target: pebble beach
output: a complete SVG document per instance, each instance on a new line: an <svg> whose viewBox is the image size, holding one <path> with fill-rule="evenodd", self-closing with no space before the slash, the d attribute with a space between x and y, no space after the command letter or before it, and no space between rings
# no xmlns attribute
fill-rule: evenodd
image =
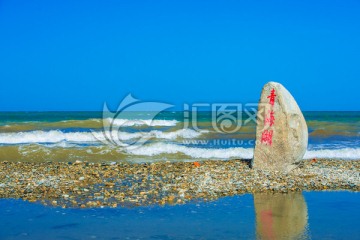
<svg viewBox="0 0 360 240"><path fill-rule="evenodd" d="M127 207L172 204L182 204L192 201L210 201L226 196L240 195L245 193L274 192L286 193L307 190L341 190L360 191L360 160L343 160L321 159L303 160L296 169L287 174L275 171L265 171L251 169L249 160L239 160L217 161L212 160L197 162L165 162L143 163L111 162L97 163L84 161L66 162L10 162L4 161L0 163L0 198L12 198L67 208L115 207L120 206Z"/></svg>

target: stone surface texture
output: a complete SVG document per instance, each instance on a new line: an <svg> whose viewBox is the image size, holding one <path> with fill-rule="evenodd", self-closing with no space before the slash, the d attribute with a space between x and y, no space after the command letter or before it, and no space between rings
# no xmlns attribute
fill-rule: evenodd
<svg viewBox="0 0 360 240"><path fill-rule="evenodd" d="M292 170L300 160L302 160L307 148L308 142L308 129L303 115L295 100L286 88L279 83L273 82L269 82L263 87L259 103L258 109L256 133L256 144L254 152L254 157L252 163L252 167L256 169L287 172Z"/></svg>

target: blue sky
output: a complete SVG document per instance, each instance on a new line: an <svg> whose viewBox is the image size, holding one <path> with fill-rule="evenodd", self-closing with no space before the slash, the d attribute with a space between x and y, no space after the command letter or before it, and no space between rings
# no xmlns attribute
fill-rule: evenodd
<svg viewBox="0 0 360 240"><path fill-rule="evenodd" d="M56 1L0 0L0 110L101 110L105 101L113 109L129 93L143 101L159 101L174 104L179 111L183 103L215 102L257 102L262 86L269 81L280 81L294 96L303 110L359 110L360 68L360 1L352 1L175 1Z"/></svg>

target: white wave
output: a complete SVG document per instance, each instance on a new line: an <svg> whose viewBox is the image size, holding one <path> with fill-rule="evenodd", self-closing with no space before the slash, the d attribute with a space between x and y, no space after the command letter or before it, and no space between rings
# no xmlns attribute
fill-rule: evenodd
<svg viewBox="0 0 360 240"><path fill-rule="evenodd" d="M340 149L329 149L317 150L313 150L307 151L304 157L304 159L318 158L325 158L344 159L360 159L360 148L344 148Z"/></svg>
<svg viewBox="0 0 360 240"><path fill-rule="evenodd" d="M143 125L150 126L177 126L175 125L179 122L176 120L162 120L142 119L118 119L106 118L107 122L116 126L139 126Z"/></svg>
<svg viewBox="0 0 360 240"><path fill-rule="evenodd" d="M190 138L194 138L199 137L202 133L206 133L209 131L205 130L201 130L200 132L194 130L188 129L182 129L172 132L167 132L157 131L157 130L149 132L150 136L160 139L168 139L185 138L189 139Z"/></svg>
<svg viewBox="0 0 360 240"><path fill-rule="evenodd" d="M240 158L245 159L249 159L253 158L253 148L243 148L239 147L235 148L230 148L222 149L189 147L180 145L163 143L157 143L149 145L144 145L134 149L126 149L127 153L135 155L148 156L154 156L162 154L174 154L181 153L189 156L195 158L199 158L208 159L212 158L219 159ZM320 158L348 159L360 159L360 148L346 148L342 149L324 150L319 150L307 151L303 159Z"/></svg>
<svg viewBox="0 0 360 240"><path fill-rule="evenodd" d="M5 144L10 144L33 143L55 143L63 141L76 142L90 142L97 141L95 137L91 133L81 132L72 132L66 133L56 130L50 131L34 131L28 132L6 133L0 133L0 143Z"/></svg>
<svg viewBox="0 0 360 240"><path fill-rule="evenodd" d="M198 132L194 130L188 129L182 129L172 132L164 132L156 130L155 130L148 132L134 132L136 133L121 132L117 133L116 131L113 131L112 134L108 134L107 136L111 136L113 138L119 138L113 140L119 140L124 141L138 138L153 139L151 138L160 139L165 139L174 140L178 138L188 139L193 138L199 137L202 133L206 133L208 131L202 131ZM98 140L103 140L103 138L102 133L97 132L95 136Z"/></svg>
<svg viewBox="0 0 360 240"><path fill-rule="evenodd" d="M104 132L69 132L65 133L57 130L53 130L49 131L34 131L28 132L6 133L0 133L0 144L13 144L36 143L56 143L64 141L71 142L90 142L107 141L103 133ZM172 132L164 132L156 130L148 132L137 132L133 133L123 132L119 132L113 131L110 136L115 136L121 141L125 141L137 138L145 137L147 138L170 139L172 140L178 138L195 138L201 135L205 131L199 132L193 130L187 129L182 129Z"/></svg>
<svg viewBox="0 0 360 240"><path fill-rule="evenodd" d="M207 159L212 158L218 159L241 158L249 159L253 157L253 148L243 148L239 147L235 148L202 148L185 146L161 142L163 143L157 143L144 145L134 149L126 149L125 151L130 154L142 156L153 156L163 154L171 154L182 153L191 157ZM15 144L38 143L83 143L105 141L105 137L103 132L68 132L66 133L56 130L50 131L39 131L8 133L0 133L0 144ZM125 141L142 137L173 140L178 138L189 139L198 137L207 131L198 132L190 129L182 129L172 132L164 132L156 130L148 132L139 132L131 133L125 132L113 133L112 136L117 135L120 141ZM307 151L304 157L305 159L318 158L353 159L360 159L360 148L351 148L324 149L312 149ZM56 147L71 147L71 144L63 144L61 145L56 145Z"/></svg>
<svg viewBox="0 0 360 240"><path fill-rule="evenodd" d="M154 144L141 146L135 149L128 149L125 151L129 154L139 155L146 156L153 156L163 154L171 154L182 153L188 156L195 158L200 158L207 159L212 158L219 159L240 158L247 159L252 158L253 154L253 149L249 148L238 148L216 149L204 148L188 147L180 145L173 144L159 143Z"/></svg>

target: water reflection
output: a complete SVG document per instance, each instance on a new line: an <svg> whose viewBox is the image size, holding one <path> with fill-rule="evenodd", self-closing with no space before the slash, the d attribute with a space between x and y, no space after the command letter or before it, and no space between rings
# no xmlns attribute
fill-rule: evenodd
<svg viewBox="0 0 360 240"><path fill-rule="evenodd" d="M308 218L308 212L306 203L303 194L301 193L275 194L263 193L256 193L254 196L254 201L256 216L256 234L258 239L308 239L309 237L307 232Z"/></svg>

